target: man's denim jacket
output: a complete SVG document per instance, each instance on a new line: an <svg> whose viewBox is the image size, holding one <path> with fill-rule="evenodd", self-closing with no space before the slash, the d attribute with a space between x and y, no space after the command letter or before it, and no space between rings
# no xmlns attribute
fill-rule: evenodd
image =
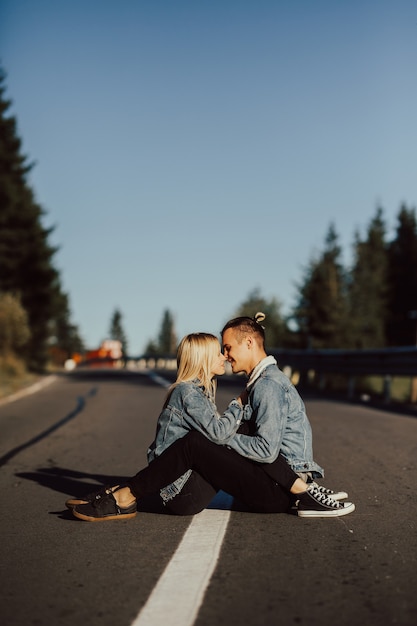
<svg viewBox="0 0 417 626"><path fill-rule="evenodd" d="M158 418L156 436L154 441L148 449L148 462L151 462L175 441L183 437L191 430L196 430L204 435L210 440L219 444L227 444L236 432L241 422L243 411L242 405L236 400L232 400L224 413L220 415L213 401L206 393L198 380L188 382L182 382L174 388L167 402ZM191 474L191 469L172 484L161 490L161 497L165 502L176 496L181 490Z"/></svg>
<svg viewBox="0 0 417 626"><path fill-rule="evenodd" d="M275 365L271 364L266 367L248 389L248 403L244 409L243 419L252 421L254 436L237 433L227 445L242 455L255 461L266 463L272 463L281 452L295 472L311 472L314 478L324 477L324 470L313 460L312 437L312 432L303 401L296 389L285 374Z"/></svg>

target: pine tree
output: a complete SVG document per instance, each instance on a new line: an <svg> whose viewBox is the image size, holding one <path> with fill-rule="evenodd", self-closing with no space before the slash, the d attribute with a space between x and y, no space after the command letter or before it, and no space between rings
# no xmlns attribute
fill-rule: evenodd
<svg viewBox="0 0 417 626"><path fill-rule="evenodd" d="M387 245L385 239L386 229L382 209L378 208L374 217L368 227L366 240L362 240L356 232L354 244L354 263L350 274L349 297L349 307L350 311L348 325L349 337L348 342L350 347L357 349L382 347L386 345L387 293Z"/></svg>
<svg viewBox="0 0 417 626"><path fill-rule="evenodd" d="M399 212L395 239L390 244L388 248L389 270L389 317L387 325L387 332L389 344L393 346L416 345L417 339L416 335L417 317L417 226L415 209L409 209L403 204Z"/></svg>
<svg viewBox="0 0 417 626"><path fill-rule="evenodd" d="M346 347L347 340L346 333L347 308L346 287L346 277L344 269L340 261L341 251L338 242L338 237L334 225L330 225L325 240L325 250L318 258L311 261L305 272L304 281L299 287L299 297L293 316L298 325L300 333L304 338L305 347L316 348L339 348Z"/></svg>
<svg viewBox="0 0 417 626"><path fill-rule="evenodd" d="M119 309L116 308L114 311L111 319L109 331L110 337L112 339L120 341L123 357L126 357L128 354L128 347L126 335L123 327L122 318L122 314Z"/></svg>
<svg viewBox="0 0 417 626"><path fill-rule="evenodd" d="M262 296L259 288L255 288L249 293L247 298L238 308L233 317L245 316L252 317L259 311L266 315L265 322L261 324L265 327L265 342L267 347L274 348L288 346L289 342L289 330L285 319L281 312L281 303L275 298L268 300Z"/></svg>
<svg viewBox="0 0 417 626"><path fill-rule="evenodd" d="M160 330L157 339L153 339L148 342L145 348L145 354L155 356L172 355L176 353L178 342L175 327L174 317L173 316L169 309L166 309L163 314Z"/></svg>
<svg viewBox="0 0 417 626"><path fill-rule="evenodd" d="M70 315L70 310L68 296L58 289L55 295L54 310L55 312L54 317L50 325L50 343L58 348L63 356L63 363L67 359L72 357L76 353L82 353L84 350L84 345L79 333L78 328L71 322Z"/></svg>
<svg viewBox="0 0 417 626"><path fill-rule="evenodd" d="M174 318L171 312L167 308L164 312L160 330L158 338L158 348L159 354L175 354L177 347L177 337L176 335Z"/></svg>
<svg viewBox="0 0 417 626"><path fill-rule="evenodd" d="M49 244L48 239L53 229L44 227L41 222L44 212L35 200L33 192L26 179L32 167L21 152L21 142L18 136L16 119L9 114L10 102L5 97L5 73L0 69L0 290L18 295L27 314L31 336L26 348L26 361L30 368L40 370L46 365L48 358L48 341L50 337L51 325L57 312L54 308L61 290L59 275L53 264L53 259L56 249Z"/></svg>

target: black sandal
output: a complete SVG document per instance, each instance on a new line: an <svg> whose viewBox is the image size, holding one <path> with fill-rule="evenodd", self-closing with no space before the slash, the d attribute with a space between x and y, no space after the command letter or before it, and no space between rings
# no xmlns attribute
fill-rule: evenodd
<svg viewBox="0 0 417 626"><path fill-rule="evenodd" d="M80 498L70 498L66 500L65 504L68 509L72 510L76 506L90 503L94 501L97 497L101 497L104 495L111 493L121 486L113 486L107 485L102 488L96 491L90 493Z"/></svg>
<svg viewBox="0 0 417 626"><path fill-rule="evenodd" d="M135 501L127 507L120 507L117 503L112 493L101 493L97 494L95 500L88 503L75 506L72 510L73 515L79 519L86 521L104 521L116 519L129 519L135 517L137 513L136 501Z"/></svg>

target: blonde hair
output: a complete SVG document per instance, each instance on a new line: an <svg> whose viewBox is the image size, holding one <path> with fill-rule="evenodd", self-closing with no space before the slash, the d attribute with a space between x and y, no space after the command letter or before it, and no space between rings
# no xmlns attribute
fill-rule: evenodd
<svg viewBox="0 0 417 626"><path fill-rule="evenodd" d="M218 355L221 349L219 340L214 335L207 333L192 333L184 337L180 343L177 352L177 377L175 383L169 388L168 399L174 387L183 382L189 382L193 380L198 379L207 396L214 400L216 388L216 382L212 375L212 369L214 360Z"/></svg>

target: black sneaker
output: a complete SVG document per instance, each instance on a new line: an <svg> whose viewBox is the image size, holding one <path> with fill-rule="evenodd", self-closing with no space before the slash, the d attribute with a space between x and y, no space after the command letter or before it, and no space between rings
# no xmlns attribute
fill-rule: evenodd
<svg viewBox="0 0 417 626"><path fill-rule="evenodd" d="M355 504L348 502L342 503L322 493L315 486L309 486L307 490L303 493L298 495L298 507L297 505L298 516L303 517L336 517L346 515L354 511L355 509Z"/></svg>
<svg viewBox="0 0 417 626"><path fill-rule="evenodd" d="M99 497L113 492L114 490L119 488L119 486L106 486L101 489L86 495L81 498L70 498L66 500L65 504L71 511L74 507L74 506L91 503Z"/></svg>
<svg viewBox="0 0 417 626"><path fill-rule="evenodd" d="M112 493L111 493L101 495L93 501L88 503L75 506L72 510L73 515L79 519L92 522L97 521L104 521L116 519L129 519L135 517L137 513L136 501L127 507L123 508L118 505Z"/></svg>
<svg viewBox="0 0 417 626"><path fill-rule="evenodd" d="M320 491L320 493L321 493L337 501L345 499L348 497L348 493L344 491L334 491L318 484L313 481L309 483L308 484L309 487L314 487Z"/></svg>

